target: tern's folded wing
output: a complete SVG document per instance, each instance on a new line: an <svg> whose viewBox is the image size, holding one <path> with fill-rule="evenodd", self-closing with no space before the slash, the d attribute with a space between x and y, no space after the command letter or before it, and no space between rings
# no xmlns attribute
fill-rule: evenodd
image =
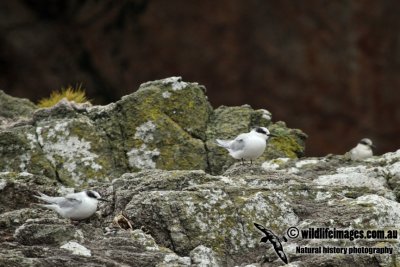
<svg viewBox="0 0 400 267"><path fill-rule="evenodd" d="M232 151L238 151L243 149L244 147L244 143L243 139L240 139L236 138L236 139L232 141L229 147Z"/></svg>
<svg viewBox="0 0 400 267"><path fill-rule="evenodd" d="M72 207L76 206L82 203L82 201L75 198L62 198L64 199L57 204L62 208L65 208Z"/></svg>

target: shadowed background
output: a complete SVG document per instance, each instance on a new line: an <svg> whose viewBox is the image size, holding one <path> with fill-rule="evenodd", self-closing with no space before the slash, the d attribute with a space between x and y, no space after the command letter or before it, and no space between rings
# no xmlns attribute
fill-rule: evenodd
<svg viewBox="0 0 400 267"><path fill-rule="evenodd" d="M400 1L312 0L308 1L222 0L218 1L152 0L99 1L91 0L15 0L0 2L0 89L13 96L24 97L36 102L54 90L71 85L82 84L93 104L106 104L136 90L141 83L170 76L182 76L184 81L199 82L207 87L207 94L213 106L250 104L254 108L264 108L272 112L274 121L283 119L290 128L300 128L309 135L306 152L307 156L321 156L329 153L342 154L350 149L363 137L369 137L377 144L377 154L397 150L400 146L400 74Z"/></svg>

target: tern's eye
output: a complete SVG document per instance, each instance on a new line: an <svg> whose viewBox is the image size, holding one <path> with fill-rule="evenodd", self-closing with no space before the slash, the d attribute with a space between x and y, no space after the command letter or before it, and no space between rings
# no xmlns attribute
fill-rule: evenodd
<svg viewBox="0 0 400 267"><path fill-rule="evenodd" d="M267 134L265 130L261 128L257 128L256 131L257 132L263 134Z"/></svg>
<svg viewBox="0 0 400 267"><path fill-rule="evenodd" d="M368 142L369 141L364 140L362 140L358 143L368 146L372 145Z"/></svg>
<svg viewBox="0 0 400 267"><path fill-rule="evenodd" d="M97 199L98 198L94 192L89 190L90 191L86 191L87 196L91 198Z"/></svg>

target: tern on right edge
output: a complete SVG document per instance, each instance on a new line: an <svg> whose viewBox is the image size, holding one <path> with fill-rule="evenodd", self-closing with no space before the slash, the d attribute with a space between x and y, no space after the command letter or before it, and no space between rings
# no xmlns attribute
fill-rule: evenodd
<svg viewBox="0 0 400 267"><path fill-rule="evenodd" d="M352 160L363 160L365 159L373 156L373 153L372 148L376 148L375 147L372 142L369 138L363 138L357 145L357 146L350 150L350 156Z"/></svg>

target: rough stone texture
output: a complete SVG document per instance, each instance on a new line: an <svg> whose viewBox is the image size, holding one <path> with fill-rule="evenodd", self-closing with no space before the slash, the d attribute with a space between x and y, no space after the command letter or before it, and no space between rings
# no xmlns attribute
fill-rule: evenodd
<svg viewBox="0 0 400 267"><path fill-rule="evenodd" d="M259 243L262 235L254 226L254 222L260 223L280 237L292 226L304 229L311 227L327 227L340 229L387 230L400 228L400 150L362 161L351 161L347 156L331 155L321 158L296 158L303 155L306 135L299 130L290 129L282 122L272 123L272 114L265 110L254 110L249 106L211 108L200 84L183 82L178 76L143 84L138 91L106 106L93 106L64 101L49 109L39 109L29 118L14 117L18 123L6 126L0 132L0 208L0 266L153 266L157 267L194 266L279 266L283 264L269 244ZM400 264L397 256L400 251L399 240L325 240L289 239L286 243L282 237L283 248L292 266L395 266ZM32 196L38 191L51 195L60 195L91 187L111 202L102 202L94 216L76 225L37 205L39 201ZM278 136L269 143L265 154L252 165L234 163L223 149L214 145L215 137L230 138L257 125L266 126ZM357 246L394 248L393 255L383 254L296 254L296 246L310 247L327 246L350 247Z"/></svg>
<svg viewBox="0 0 400 267"><path fill-rule="evenodd" d="M400 205L398 201L398 188L390 186L400 182L400 150L363 161L354 162L343 156L295 159L283 158L266 161L263 165L245 166L238 164L231 166L223 175L214 176L199 170L147 170L135 173L127 173L109 183L105 182L96 184L95 189L112 202L101 204L95 216L75 226L60 218L53 212L39 208L30 195L39 190L53 194L64 189L47 178L25 174L3 173L0 182L1 203L10 203L1 209L0 230L0 266L97 266L236 266L283 266L271 246L259 243L262 235L253 225L254 221L262 224L279 236L286 235L288 242L281 242L291 266L394 266L399 263L396 255L400 252L398 240L308 240L299 238L289 239L285 230L293 226L303 229L311 227L327 227L339 229L398 229L400 225ZM356 246L394 248L394 255L380 254L296 254L296 246L316 247L321 246L351 247ZM131 223L132 228L121 228L114 222L120 213ZM74 249L69 248L73 244Z"/></svg>
<svg viewBox="0 0 400 267"><path fill-rule="evenodd" d="M94 181L109 181L127 172L145 169L198 169L213 173L220 173L235 162L225 150L215 145L215 138L234 137L241 132L246 132L255 125L268 126L280 136L271 142L260 162L264 159L284 156L295 157L303 155L306 135L299 130L288 129L284 123L271 124L271 113L265 110L253 110L250 106L236 107L223 107L213 110L205 94L205 88L197 83L184 82L180 77L172 77L142 84L138 91L106 106L92 106L88 103L80 104L63 100L51 108L41 109L31 112L30 117L17 111L10 113L18 123L11 125L4 125L4 130L0 131L0 171L23 172L46 176L56 180L67 186L84 186ZM25 102L14 101L14 105L25 105Z"/></svg>
<svg viewBox="0 0 400 267"><path fill-rule="evenodd" d="M6 129L6 130L0 132L0 167L1 171L28 172L34 174L41 174L54 179L56 178L55 166L46 158L46 155L42 149L41 144L38 142L36 128L30 125L25 125Z"/></svg>
<svg viewBox="0 0 400 267"><path fill-rule="evenodd" d="M128 159L129 167L134 170L146 168L177 169L206 169L207 165L206 153L204 144L206 127L212 109L205 96L205 88L195 83L189 83L182 81L180 77L171 77L159 81L149 82L141 85L138 91L133 94L124 97L117 103L122 109L123 123L119 122L124 134L124 145Z"/></svg>
<svg viewBox="0 0 400 267"><path fill-rule="evenodd" d="M6 94L4 91L0 90L0 129L3 129L15 124L17 120L22 120L26 118L31 116L36 107L34 104L27 99L16 98Z"/></svg>
<svg viewBox="0 0 400 267"><path fill-rule="evenodd" d="M27 99L16 98L6 94L4 91L0 90L0 118L15 119L19 117L29 117L31 114L36 108L36 106L31 102Z"/></svg>

